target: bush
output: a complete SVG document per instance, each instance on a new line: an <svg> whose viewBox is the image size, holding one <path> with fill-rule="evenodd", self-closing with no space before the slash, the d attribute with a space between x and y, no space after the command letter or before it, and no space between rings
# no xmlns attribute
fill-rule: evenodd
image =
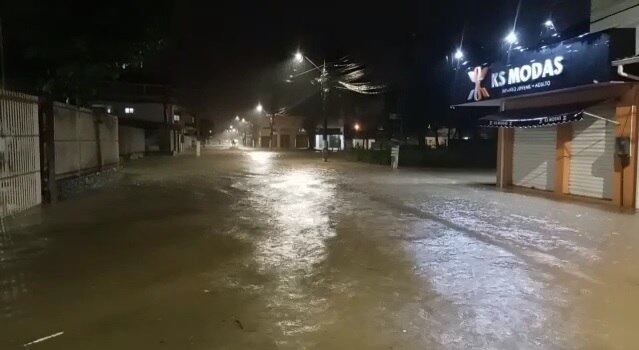
<svg viewBox="0 0 639 350"><path fill-rule="evenodd" d="M488 142L476 142L464 144L459 144L449 148L433 150L434 149L422 149L417 146L405 145L400 147L399 162L400 166L442 167L451 168L494 168L496 165L496 146L495 142L486 141ZM390 165L390 150L374 150L354 149L347 152L347 159L374 164Z"/></svg>
<svg viewBox="0 0 639 350"><path fill-rule="evenodd" d="M347 158L350 160L369 163L373 164L390 165L390 150L373 150L357 149L353 149L348 151Z"/></svg>
<svg viewBox="0 0 639 350"><path fill-rule="evenodd" d="M407 146L400 149L399 162L399 166L414 166L437 167L462 168L494 168L496 165L496 146L494 142L473 142L475 143L461 144L454 147L434 150L432 149L420 149L416 147Z"/></svg>

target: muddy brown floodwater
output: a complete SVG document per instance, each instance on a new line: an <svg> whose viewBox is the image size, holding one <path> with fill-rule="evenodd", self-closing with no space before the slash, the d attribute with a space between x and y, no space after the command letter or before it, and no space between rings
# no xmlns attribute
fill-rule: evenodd
<svg viewBox="0 0 639 350"><path fill-rule="evenodd" d="M47 336L58 335L28 346L35 349L634 349L639 343L639 216L614 212L597 205L555 201L539 197L495 191L492 172L400 169L394 172L384 167L337 160L323 163L316 154L220 150L207 150L203 156L154 157L130 163L120 170L121 178L107 187L14 219L11 229L0 234L0 349L16 349Z"/></svg>

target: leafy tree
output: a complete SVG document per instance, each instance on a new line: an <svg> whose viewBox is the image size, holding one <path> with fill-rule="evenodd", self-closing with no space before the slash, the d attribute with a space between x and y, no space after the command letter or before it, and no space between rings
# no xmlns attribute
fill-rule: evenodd
<svg viewBox="0 0 639 350"><path fill-rule="evenodd" d="M46 94L61 100L73 100L78 103L92 95L97 82L117 80L128 74L134 74L143 68L148 58L158 53L167 43L169 24L170 2L161 0L136 2L120 1L98 2L74 1L57 1L45 2L27 0L3 5L0 13L4 14L4 30L7 43L7 77L27 86L36 93Z"/></svg>

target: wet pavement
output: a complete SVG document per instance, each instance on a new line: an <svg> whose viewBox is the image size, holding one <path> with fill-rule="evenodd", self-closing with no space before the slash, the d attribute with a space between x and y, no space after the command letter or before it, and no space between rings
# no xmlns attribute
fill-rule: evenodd
<svg viewBox="0 0 639 350"><path fill-rule="evenodd" d="M51 335L57 335L27 347L47 349L595 349L634 349L639 342L639 217L616 212L598 205L556 201L540 197L495 191L492 172L401 169L395 172L385 167L335 160L325 164L315 154L208 150L202 156L154 157L130 163L121 170L121 179L108 187L17 218L13 228L0 234L0 349L14 349Z"/></svg>

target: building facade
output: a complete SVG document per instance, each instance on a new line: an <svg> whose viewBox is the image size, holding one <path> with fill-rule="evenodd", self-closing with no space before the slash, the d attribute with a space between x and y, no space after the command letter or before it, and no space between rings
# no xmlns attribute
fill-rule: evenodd
<svg viewBox="0 0 639 350"><path fill-rule="evenodd" d="M637 152L637 107L639 103L639 85L632 75L623 75L623 69L632 69L632 60L622 60L635 54L636 29L620 25L614 29L582 35L554 44L512 53L508 61L474 67L456 76L455 100L458 106L477 107L494 107L495 112L480 119L479 123L485 127L498 128L497 183L500 188L515 186L550 192L560 196L592 198L607 201L624 208L637 208L638 189Z"/></svg>
<svg viewBox="0 0 639 350"><path fill-rule="evenodd" d="M269 117L263 117L253 121L257 130L255 134L255 147L262 148L270 148L286 150L301 149L308 149L309 145L309 138L307 133L303 126L303 118L299 116L287 116L279 115L273 118L273 138L271 141L271 126Z"/></svg>
<svg viewBox="0 0 639 350"><path fill-rule="evenodd" d="M164 86L139 84L119 84L102 90L99 94L100 98L91 103L93 108L102 110L109 114L117 116L121 127L121 156L126 157L149 152L157 152L169 154L178 154L192 149L198 133L196 117L169 97L169 89Z"/></svg>

